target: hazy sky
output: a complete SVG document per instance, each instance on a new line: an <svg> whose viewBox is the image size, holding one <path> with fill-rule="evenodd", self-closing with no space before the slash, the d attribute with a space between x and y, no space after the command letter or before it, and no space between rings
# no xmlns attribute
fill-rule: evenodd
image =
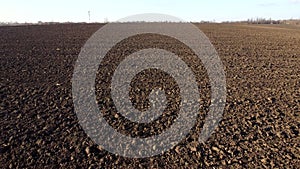
<svg viewBox="0 0 300 169"><path fill-rule="evenodd" d="M249 18L254 18L258 17L278 19L300 19L300 0L215 0L104 0L33 0L0 0L0 22L11 22L15 21L20 22L33 22L42 21L46 22L53 21L64 22L68 21L75 22L88 22L88 11L91 11L91 22L103 22L106 18L110 21L115 21L121 18L131 15L143 13L159 13L166 14L178 17L186 21L199 21L203 20L216 21L228 21L245 20Z"/></svg>

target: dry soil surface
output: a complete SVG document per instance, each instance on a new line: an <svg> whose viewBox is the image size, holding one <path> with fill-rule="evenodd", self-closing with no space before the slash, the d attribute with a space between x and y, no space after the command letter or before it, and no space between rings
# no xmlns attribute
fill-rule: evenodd
<svg viewBox="0 0 300 169"><path fill-rule="evenodd" d="M133 82L130 94L134 106L143 111L149 104L147 98L152 88L159 87L165 89L171 104L162 117L152 124L142 125L129 121L117 113L109 96L109 86L110 78L104 72L113 71L118 63L129 54L146 47L159 47L173 52L182 56L198 77L197 81L202 90L201 101L202 108L197 119L197 123L185 139L172 149L160 155L149 158L134 159L122 157L105 151L102 147L95 144L86 134L79 124L74 108L72 98L72 85L71 81L75 63L82 46L91 35L103 25L97 24L62 24L52 25L0 27L0 71L1 76L0 93L1 100L0 105L0 165L4 168L213 168L296 168L300 166L300 140L299 136L300 120L299 116L300 98L300 27L291 28L266 26L254 26L230 24L196 24L209 38L219 54L225 68L227 88L227 100L222 120L212 136L204 143L198 143L198 137L208 109L210 96L207 75L199 60L190 60L186 58L194 54L187 48L181 45L176 40L151 34L133 37L119 44L120 50L112 50L107 57L109 61L99 68L96 84L97 100L107 121L117 130L122 133L134 137L146 137L157 134L170 127L175 118L180 100L176 83L172 77L158 70L147 70L138 74ZM106 69L102 67L108 63L112 63Z"/></svg>

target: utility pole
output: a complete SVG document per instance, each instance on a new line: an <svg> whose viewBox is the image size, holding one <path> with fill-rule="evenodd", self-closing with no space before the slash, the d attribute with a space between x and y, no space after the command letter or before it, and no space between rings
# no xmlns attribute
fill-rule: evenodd
<svg viewBox="0 0 300 169"><path fill-rule="evenodd" d="M104 18L104 23L108 23L108 18L106 18L108 17Z"/></svg>

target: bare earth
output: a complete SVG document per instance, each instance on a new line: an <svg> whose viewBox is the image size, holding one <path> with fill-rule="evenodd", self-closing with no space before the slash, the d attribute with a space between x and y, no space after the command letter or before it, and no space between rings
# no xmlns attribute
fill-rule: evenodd
<svg viewBox="0 0 300 169"><path fill-rule="evenodd" d="M300 139L299 135L300 123L300 27L280 25L201 24L197 25L209 38L217 50L225 68L227 84L227 101L222 121L217 129L207 142L198 144L198 138L209 103L209 87L205 71L201 67L201 62L193 61L187 61L198 76L198 84L203 87L203 108L199 115L197 122L186 139L172 149L158 156L141 159L131 159L112 154L95 144L85 133L79 124L74 109L72 99L72 85L71 80L75 62L82 46L89 37L103 25L97 24L63 24L57 25L0 27L0 95L1 99L0 106L0 166L6 168L180 168L294 168L300 168ZM141 126L127 121L115 112L109 98L103 108L108 122L118 131L133 137L145 137L160 133L169 127L176 116L176 107L170 107L170 112L161 118L155 126ZM132 90L131 97L135 106L141 109L147 107L147 96L149 89L159 86L170 90L169 98L173 98L174 106L177 102L178 91L172 78L162 72L152 73L155 79L166 78L166 81L157 81L150 86L149 76L151 72L143 72L135 79L148 85L136 83ZM189 53L188 49L179 46L173 47L169 44L177 44L173 39L165 39L156 35L133 37L126 42L119 44L127 52L110 54L110 58L122 57L144 47L161 47L187 57ZM100 89L110 87L105 79L98 79L96 86L97 90L98 102L102 103L108 94ZM142 96L133 91L138 88L147 94ZM144 46L134 46L140 42L145 42ZM112 65L121 59L111 60ZM104 71L99 70L99 76ZM111 67L107 70L113 71Z"/></svg>

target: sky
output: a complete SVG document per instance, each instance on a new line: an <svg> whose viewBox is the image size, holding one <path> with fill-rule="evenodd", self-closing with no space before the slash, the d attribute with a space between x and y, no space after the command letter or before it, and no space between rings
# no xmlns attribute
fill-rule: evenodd
<svg viewBox="0 0 300 169"><path fill-rule="evenodd" d="M237 21L260 17L261 18L271 18L276 20L281 19L300 19L300 0L223 0L104 0L22 0L0 0L0 22L4 22L35 23L39 21L48 22L89 22L89 18L88 11L90 11L90 21L93 22L116 21L120 19L131 15L147 13L158 13L171 15L179 18L185 21L191 21L195 22L202 21L214 21L218 22L227 21Z"/></svg>

